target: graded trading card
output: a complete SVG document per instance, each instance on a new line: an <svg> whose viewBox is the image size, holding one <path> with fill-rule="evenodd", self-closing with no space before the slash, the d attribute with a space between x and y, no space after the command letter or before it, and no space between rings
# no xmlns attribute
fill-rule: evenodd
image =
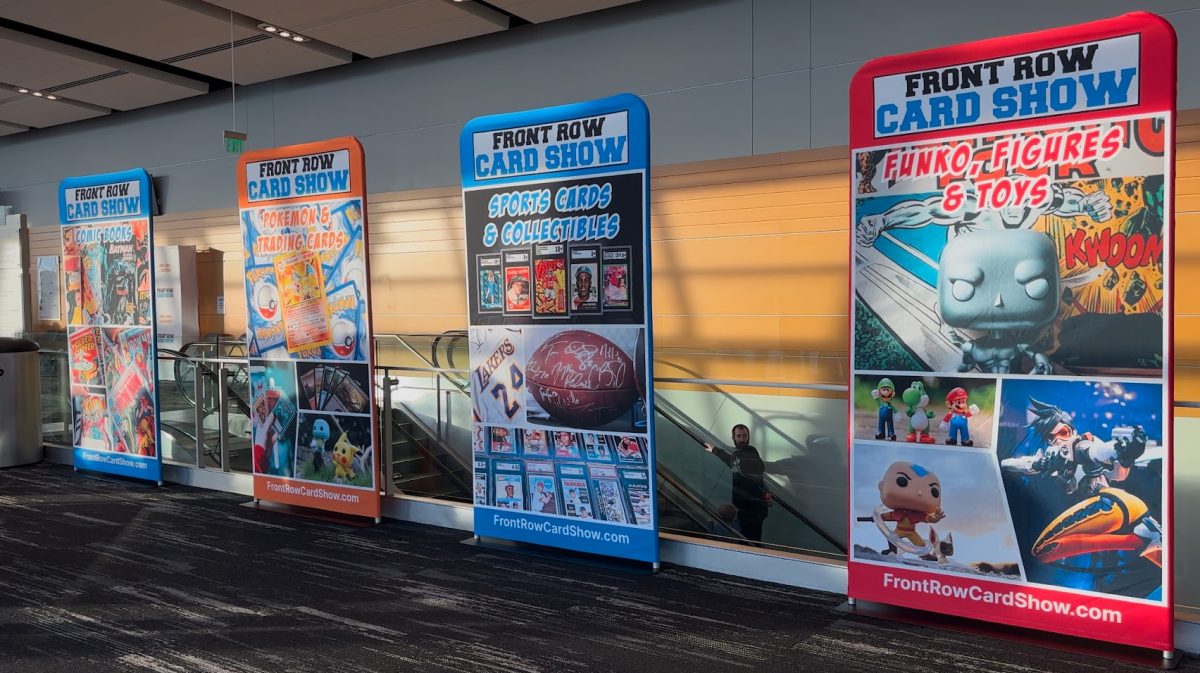
<svg viewBox="0 0 1200 673"><path fill-rule="evenodd" d="M497 473L495 477L495 507L519 510L525 509L521 474Z"/></svg>
<svg viewBox="0 0 1200 673"><path fill-rule="evenodd" d="M568 312L565 248L563 244L546 244L534 246L534 315L544 317L559 317L566 316Z"/></svg>
<svg viewBox="0 0 1200 673"><path fill-rule="evenodd" d="M503 311L504 305L505 282L500 255L477 255L478 303L478 312L483 313L497 313Z"/></svg>
<svg viewBox="0 0 1200 673"><path fill-rule="evenodd" d="M504 314L528 314L531 309L531 273L530 254L528 250L508 251L503 253L505 285L505 293Z"/></svg>
<svg viewBox="0 0 1200 673"><path fill-rule="evenodd" d="M526 474L528 489L528 499L530 511L546 514L554 515L561 514L555 484L553 463L546 461L528 461L526 465Z"/></svg>
<svg viewBox="0 0 1200 673"><path fill-rule="evenodd" d="M523 431L523 455L527 457L549 457L550 455L547 437L547 431L535 429L527 429Z"/></svg>
<svg viewBox="0 0 1200 673"><path fill-rule="evenodd" d="M473 481L473 504L480 506L488 506L488 495L487 460L474 460Z"/></svg>
<svg viewBox="0 0 1200 673"><path fill-rule="evenodd" d="M648 474L643 470L621 470L621 475L629 500L630 510L634 523L639 526L649 526L653 524L653 511L649 488Z"/></svg>
<svg viewBox="0 0 1200 673"><path fill-rule="evenodd" d="M516 454L516 448L513 438L513 430L503 427L490 427L490 449L492 454L501 455L512 455Z"/></svg>
<svg viewBox="0 0 1200 673"><path fill-rule="evenodd" d="M626 247L607 248L602 249L603 263L603 309L608 310L626 310L631 309L630 292L630 249Z"/></svg>
<svg viewBox="0 0 1200 673"><path fill-rule="evenodd" d="M612 444L617 457L620 462L643 464L645 463L644 451L645 441L644 439L628 435L620 436L608 436L607 438Z"/></svg>
<svg viewBox="0 0 1200 673"><path fill-rule="evenodd" d="M560 459L581 459L581 453L576 433L565 431L555 431L551 434L554 440L554 457Z"/></svg>
<svg viewBox="0 0 1200 673"><path fill-rule="evenodd" d="M570 267L569 272L571 288L570 299L570 308L571 314L594 314L600 312L599 289L600 285L599 268L599 248L595 246L580 246L570 248Z"/></svg>
<svg viewBox="0 0 1200 673"><path fill-rule="evenodd" d="M586 457L588 461L594 461L611 462L612 458L612 454L604 438L599 436L596 433L586 432L582 433L584 450Z"/></svg>
<svg viewBox="0 0 1200 673"><path fill-rule="evenodd" d="M582 475L581 466L560 466L560 485L563 496L563 503L564 513L568 516L584 519L594 519L595 515L586 479Z"/></svg>

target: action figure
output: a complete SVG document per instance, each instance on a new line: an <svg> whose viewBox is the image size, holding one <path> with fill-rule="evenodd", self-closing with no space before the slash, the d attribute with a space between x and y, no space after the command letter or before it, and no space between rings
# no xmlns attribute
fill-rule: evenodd
<svg viewBox="0 0 1200 673"><path fill-rule="evenodd" d="M941 498L941 485L937 475L917 464L906 462L897 462L889 466L878 485L881 504L871 517L860 517L858 521L874 521L888 540L888 548L883 555L894 554L900 551L919 556L931 554L933 546L916 531L917 523L934 524L946 517L940 506ZM894 530L888 530L882 522L895 522Z"/></svg>
<svg viewBox="0 0 1200 673"><path fill-rule="evenodd" d="M926 408L929 403L929 398L921 381L914 381L902 394L902 400L908 408L906 413L909 420L909 431L906 437L906 442L935 443L934 437L929 433L930 419L934 418L934 413Z"/></svg>
<svg viewBox="0 0 1200 673"><path fill-rule="evenodd" d="M1039 401L1031 397L1029 411L1034 417L1027 427L1039 442L1039 449L1033 455L1003 459L1000 464L1004 470L1030 475L1042 475L1054 478L1062 483L1067 493L1074 493L1079 485L1076 478L1076 472L1082 470L1086 495L1093 495L1110 486L1110 482L1122 482L1128 477L1130 470L1146 450L1147 436L1142 426L1114 428L1111 442L1097 440L1090 432L1078 433L1071 415L1054 405Z"/></svg>
<svg viewBox="0 0 1200 673"><path fill-rule="evenodd" d="M312 460L313 469L314 473L321 471L325 467L324 455L326 443L330 438L330 429L328 423L323 419L318 419L314 421L312 431L312 437L309 444L310 449L313 451Z"/></svg>
<svg viewBox="0 0 1200 673"><path fill-rule="evenodd" d="M887 377L880 379L876 389L872 390L871 394L874 399L878 400L879 404L876 439L882 439L886 438L890 441L895 441L896 437L894 429L894 409L891 402L895 395L894 383Z"/></svg>
<svg viewBox="0 0 1200 673"><path fill-rule="evenodd" d="M944 417L940 425L940 429L949 431L945 443L949 445L960 444L967 447L973 446L973 442L970 438L968 420L972 415L980 413L977 405L969 404L969 395L963 387L956 387L947 394L946 403L949 411Z"/></svg>
<svg viewBox="0 0 1200 673"><path fill-rule="evenodd" d="M1050 359L1028 343L1057 315L1060 294L1057 253L1051 238L1041 233L1025 230L978 232L952 239L942 250L938 273L939 313L946 326L987 333L979 338L965 339L951 329L946 334L962 351L962 361L957 370L964 372L976 368L985 373L1017 373L1050 374L1053 370ZM1026 357L1034 363L1028 372L1019 365Z"/></svg>

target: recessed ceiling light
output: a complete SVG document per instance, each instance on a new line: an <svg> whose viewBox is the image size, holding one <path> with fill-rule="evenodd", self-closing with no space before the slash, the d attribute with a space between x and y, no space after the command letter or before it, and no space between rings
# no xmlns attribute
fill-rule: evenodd
<svg viewBox="0 0 1200 673"><path fill-rule="evenodd" d="M48 95L45 97L49 100L58 100L58 97L54 95Z"/></svg>
<svg viewBox="0 0 1200 673"><path fill-rule="evenodd" d="M25 94L29 93L29 90L26 88L19 88L16 90L20 93Z"/></svg>
<svg viewBox="0 0 1200 673"><path fill-rule="evenodd" d="M303 42L307 39L299 35L293 35L291 39L296 42Z"/></svg>
<svg viewBox="0 0 1200 673"><path fill-rule="evenodd" d="M279 31L277 30L279 29L274 26L267 25L262 27L264 31L273 33Z"/></svg>
<svg viewBox="0 0 1200 673"><path fill-rule="evenodd" d="M291 32L285 31L280 31L279 34L281 37L288 38L292 36Z"/></svg>
<svg viewBox="0 0 1200 673"><path fill-rule="evenodd" d="M38 97L42 97L44 93L40 92L33 92L33 94L31 95Z"/></svg>

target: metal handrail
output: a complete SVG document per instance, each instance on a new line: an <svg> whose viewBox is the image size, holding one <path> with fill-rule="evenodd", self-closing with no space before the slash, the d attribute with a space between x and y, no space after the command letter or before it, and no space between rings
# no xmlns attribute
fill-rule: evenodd
<svg viewBox="0 0 1200 673"><path fill-rule="evenodd" d="M658 476L705 514L731 534L727 537L739 538L744 540L748 539L742 532L734 528L728 523L701 498L697 495L680 479L671 471L661 464L657 465ZM700 526L706 523L699 520L690 512L684 510L685 514Z"/></svg>
<svg viewBox="0 0 1200 673"><path fill-rule="evenodd" d="M843 554L847 552L846 546L826 532L819 526L794 507L776 495L774 502L780 505L780 507L798 519ZM655 412L670 422L699 444L704 445L708 443L697 435L661 407L656 405ZM774 490L783 490L780 484L764 472L764 479L770 479L773 486L778 487Z"/></svg>

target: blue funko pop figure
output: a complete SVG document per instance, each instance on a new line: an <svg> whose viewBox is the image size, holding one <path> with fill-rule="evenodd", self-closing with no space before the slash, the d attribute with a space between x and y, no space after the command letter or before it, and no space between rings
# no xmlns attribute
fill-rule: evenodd
<svg viewBox="0 0 1200 673"><path fill-rule="evenodd" d="M962 352L962 362L957 370L966 372L976 367L982 372L1052 374L1052 363L1043 353L1035 351L1029 343L1037 338L1039 330L1057 315L1060 290L1057 252L1050 238L1040 232L1016 229L996 231L978 231L951 239L942 250L938 275L939 313L947 326L987 333L981 337L965 340L952 335ZM1027 373L1019 370L1023 357L1034 363Z"/></svg>

